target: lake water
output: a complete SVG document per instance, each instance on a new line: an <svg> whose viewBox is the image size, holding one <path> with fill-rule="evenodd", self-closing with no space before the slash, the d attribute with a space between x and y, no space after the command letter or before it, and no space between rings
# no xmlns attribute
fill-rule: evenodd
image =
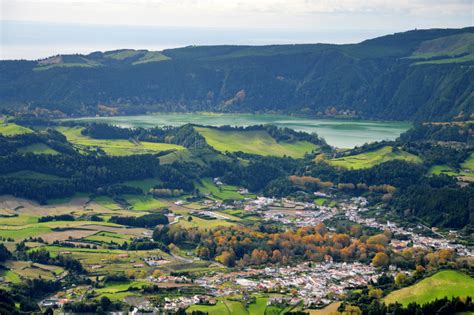
<svg viewBox="0 0 474 315"><path fill-rule="evenodd" d="M271 124L280 127L287 127L298 131L302 131L310 133L315 132L320 136L326 139L328 144L341 148L350 148L375 141L386 140L394 140L402 133L410 128L411 124L404 122L385 122L350 120L313 119L279 115L255 114L228 114L206 113L163 113L161 114L154 114L135 116L103 117L79 118L74 120L81 121L91 121L104 122L124 127L142 127L146 128L158 126L178 126L189 123L202 125L217 126L227 125L236 126L245 126L261 124Z"/></svg>

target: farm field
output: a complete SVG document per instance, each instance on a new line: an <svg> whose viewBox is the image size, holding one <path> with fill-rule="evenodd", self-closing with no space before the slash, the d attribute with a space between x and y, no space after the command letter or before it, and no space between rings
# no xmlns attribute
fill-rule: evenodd
<svg viewBox="0 0 474 315"><path fill-rule="evenodd" d="M245 196L241 194L237 191L239 187L228 185L223 185L219 186L215 185L211 178L205 178L198 182L196 186L202 194L206 195L210 195L219 199L225 200L228 199L240 200L245 198Z"/></svg>
<svg viewBox="0 0 474 315"><path fill-rule="evenodd" d="M224 220L217 219L211 220L203 219L193 215L191 215L192 219L191 221L188 221L188 215L184 216L186 217L181 218L177 224L182 227L185 228L190 228L209 229L214 228L220 226L230 226L235 225L235 223Z"/></svg>
<svg viewBox="0 0 474 315"><path fill-rule="evenodd" d="M451 167L447 165L436 165L432 166L429 170L429 174L436 175L444 174L450 176L459 176L462 180L469 181L474 180L474 153L470 153L472 154L461 164L461 169L458 171Z"/></svg>
<svg viewBox="0 0 474 315"><path fill-rule="evenodd" d="M113 210L117 210L121 209L120 205L117 203L111 198L107 196L98 196L93 199L93 201L102 206L109 209Z"/></svg>
<svg viewBox="0 0 474 315"><path fill-rule="evenodd" d="M117 139L94 139L81 134L83 127L58 127L57 130L64 134L67 137L68 141L75 145L80 149L83 148L98 148L102 150L107 154L117 156L122 156L136 154L143 154L156 153L164 151L180 150L184 150L184 147L177 145L164 143L142 142L132 142L127 140Z"/></svg>
<svg viewBox="0 0 474 315"><path fill-rule="evenodd" d="M48 154L52 155L61 154L55 150L51 148L47 145L42 143L35 143L18 149L18 152L23 153L43 154Z"/></svg>
<svg viewBox="0 0 474 315"><path fill-rule="evenodd" d="M360 169L369 168L382 163L393 160L402 160L415 163L421 163L422 161L420 157L404 151L398 149L394 150L394 148L390 146L386 146L381 148L374 151L367 152L355 155L342 157L333 159L328 161L328 163L334 166L343 168L352 169Z"/></svg>
<svg viewBox="0 0 474 315"><path fill-rule="evenodd" d="M18 125L14 123L6 123L4 120L0 119L0 134L4 136L12 136L31 133L33 132L31 129Z"/></svg>
<svg viewBox="0 0 474 315"><path fill-rule="evenodd" d="M460 272L451 270L444 270L446 271L441 271L413 285L393 292L383 299L386 304L398 302L405 306L412 302L416 302L420 304L424 304L437 298L463 296L471 295L474 290L474 278Z"/></svg>
<svg viewBox="0 0 474 315"><path fill-rule="evenodd" d="M133 237L131 235L121 234L104 231L100 232L98 232L95 234L86 237L85 240L92 241L94 241L104 243L116 243L121 245L126 242L130 241Z"/></svg>
<svg viewBox="0 0 474 315"><path fill-rule="evenodd" d="M129 204L132 210L145 211L151 210L155 210L161 208L166 207L166 204L156 199L151 196L135 195L122 195L123 199Z"/></svg>
<svg viewBox="0 0 474 315"><path fill-rule="evenodd" d="M252 154L278 156L288 156L296 158L302 158L305 154L318 148L318 146L305 141L300 141L292 143L278 142L265 131L260 130L254 131L226 131L202 127L194 127L198 132L205 137L207 143L219 151L224 152L236 152L240 151Z"/></svg>

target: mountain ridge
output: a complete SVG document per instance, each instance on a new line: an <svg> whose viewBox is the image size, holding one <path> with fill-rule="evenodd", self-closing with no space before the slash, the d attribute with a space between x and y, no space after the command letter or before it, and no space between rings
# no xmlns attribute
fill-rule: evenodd
<svg viewBox="0 0 474 315"><path fill-rule="evenodd" d="M442 29L416 30L369 39L357 44L313 44L246 46L229 45L211 46L190 46L159 51L121 49L84 55L59 55L36 61L0 61L0 108L44 109L60 111L68 115L85 115L106 114L99 109L105 107L115 108L114 112L125 115L149 112L172 111L265 112L297 113L303 115L322 117L353 117L369 119L402 120L450 120L456 117L468 118L473 113L474 101L474 26L461 29ZM436 51L426 53L426 47Z"/></svg>

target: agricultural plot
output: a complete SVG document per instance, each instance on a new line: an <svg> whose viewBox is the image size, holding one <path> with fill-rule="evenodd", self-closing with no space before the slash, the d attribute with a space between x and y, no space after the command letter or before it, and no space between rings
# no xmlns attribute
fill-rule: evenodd
<svg viewBox="0 0 474 315"><path fill-rule="evenodd" d="M447 165L436 165L432 166L429 170L429 174L436 175L444 174L450 176L455 176L460 178L465 181L474 181L474 153L470 153L472 154L461 164L461 169L457 170Z"/></svg>
<svg viewBox="0 0 474 315"><path fill-rule="evenodd" d="M156 199L151 196L137 195L123 195L124 200L130 205L130 209L140 211L145 211L154 210L166 207L166 204Z"/></svg>
<svg viewBox="0 0 474 315"><path fill-rule="evenodd" d="M327 162L334 166L343 168L352 169L360 169L369 168L382 163L393 160L403 160L408 162L417 163L421 163L422 161L420 157L399 149L395 149L390 146L386 146L376 150L355 155L332 159Z"/></svg>
<svg viewBox="0 0 474 315"><path fill-rule="evenodd" d="M80 149L90 149L94 148L103 150L107 154L117 156L121 156L137 154L143 154L158 153L163 151L184 150L185 148L181 146L172 144L163 143L145 142L131 141L120 139L94 139L81 134L83 127L58 127L57 130L64 134L70 142Z"/></svg>
<svg viewBox="0 0 474 315"><path fill-rule="evenodd" d="M225 314L231 315L230 311L226 305L223 301L219 301L214 305L193 305L186 310L186 313L190 314L194 311L200 311L206 313L210 315L227 315Z"/></svg>
<svg viewBox="0 0 474 315"><path fill-rule="evenodd" d="M474 278L460 272L451 270L444 270L446 271L441 271L411 286L390 293L384 300L386 304L398 302L405 306L412 302L416 302L422 304L445 297L463 297L471 295L474 291Z"/></svg>
<svg viewBox="0 0 474 315"><path fill-rule="evenodd" d="M210 219L212 220L205 219L192 215L191 214L192 220L188 222L188 216L181 218L178 222L179 225L184 228L196 228L196 227L200 229L211 229L220 226L230 226L235 225L235 223L224 220L216 219Z"/></svg>
<svg viewBox="0 0 474 315"><path fill-rule="evenodd" d="M18 283L22 278L27 279L39 278L48 279L54 279L65 271L60 267L22 261L6 261L5 266L10 270L5 270L3 273L7 281L13 283Z"/></svg>
<svg viewBox="0 0 474 315"><path fill-rule="evenodd" d="M93 201L102 206L108 209L113 210L120 210L121 208L121 206L111 198L107 196L98 196L93 199Z"/></svg>
<svg viewBox="0 0 474 315"><path fill-rule="evenodd" d="M36 143L23 147L19 148L18 151L20 153L26 153L41 154L45 154L54 155L59 154L59 152L51 148L47 145L42 143Z"/></svg>
<svg viewBox="0 0 474 315"><path fill-rule="evenodd" d="M219 151L224 152L236 152L240 151L246 153L261 155L276 156L289 156L295 158L302 158L307 153L317 149L318 146L305 141L299 141L291 143L282 142L278 142L265 131L261 130L251 131L226 131L202 127L194 127L201 135L205 137L207 143Z"/></svg>
<svg viewBox="0 0 474 315"><path fill-rule="evenodd" d="M132 239L132 235L121 234L104 231L102 231L86 237L85 236L84 240L97 242L111 244L109 243L114 243L122 245L122 244L131 240Z"/></svg>
<svg viewBox="0 0 474 315"><path fill-rule="evenodd" d="M200 182L196 183L196 186L202 194L206 195L210 195L216 198L223 200L229 199L238 200L244 199L246 197L238 192L238 187L229 185L222 185L218 186L214 184L211 178L203 178Z"/></svg>
<svg viewBox="0 0 474 315"><path fill-rule="evenodd" d="M34 132L30 129L13 123L7 123L0 119L0 134L4 136L12 136L31 133Z"/></svg>
<svg viewBox="0 0 474 315"><path fill-rule="evenodd" d="M34 237L46 235L60 230L64 231L68 230L68 232L60 234L64 237L57 238L60 239L67 238L70 236L74 237L77 233L79 238L83 236L84 225L91 226L95 226L99 228L110 226L123 228L122 226L106 222L84 221L50 221L52 222L47 222L27 224L20 226L11 226L6 225L0 227L0 237L12 238L17 241L30 237ZM51 239L56 240L53 236Z"/></svg>

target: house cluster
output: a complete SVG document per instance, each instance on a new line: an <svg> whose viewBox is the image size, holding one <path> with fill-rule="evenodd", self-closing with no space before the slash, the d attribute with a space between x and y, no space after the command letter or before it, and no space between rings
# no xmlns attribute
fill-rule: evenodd
<svg viewBox="0 0 474 315"><path fill-rule="evenodd" d="M263 212L263 219L266 221L277 221L284 224L290 225L294 225L298 227L307 226L314 226L327 220L334 216L337 212L337 208L334 208L322 206L318 206L317 210L310 211L304 210L291 211L283 210L271 210Z"/></svg>
<svg viewBox="0 0 474 315"><path fill-rule="evenodd" d="M367 199L360 197L358 198L353 198L347 203L341 203L340 206L349 220L367 226L381 230L389 230L393 233L399 235L404 235L409 240L405 241L392 240L391 244L395 250L402 250L410 246L423 248L426 249L450 249L456 251L457 255L472 257L474 253L472 248L457 243L453 243L442 235L438 233L433 233L439 237L435 237L427 236L416 233L413 228L404 228L391 221L381 222L372 217L364 217L360 215L367 210ZM418 229L423 229L423 226L418 225Z"/></svg>
<svg viewBox="0 0 474 315"><path fill-rule="evenodd" d="M214 297L205 295L195 295L190 297L185 296L172 298L166 297L164 301L163 310L167 313L176 313L181 310L185 309L190 306L195 304L214 305L218 302Z"/></svg>
<svg viewBox="0 0 474 315"><path fill-rule="evenodd" d="M164 259L160 256L152 255L154 256L150 256L146 257L143 259L146 264L153 267L160 266L164 264L169 263L169 261Z"/></svg>
<svg viewBox="0 0 474 315"><path fill-rule="evenodd" d="M308 306L324 305L328 303L339 295L344 293L347 288L366 285L371 280L376 282L377 274L373 267L359 263L335 263L328 261L329 262L319 264L306 262L294 267L268 267L264 269L248 269L243 271L228 273L218 273L211 276L206 276L195 280L195 284L198 284L206 288L216 296L254 292L274 292L287 293L292 290L297 290L298 302L302 301ZM222 286L226 283L233 283L233 286Z"/></svg>

